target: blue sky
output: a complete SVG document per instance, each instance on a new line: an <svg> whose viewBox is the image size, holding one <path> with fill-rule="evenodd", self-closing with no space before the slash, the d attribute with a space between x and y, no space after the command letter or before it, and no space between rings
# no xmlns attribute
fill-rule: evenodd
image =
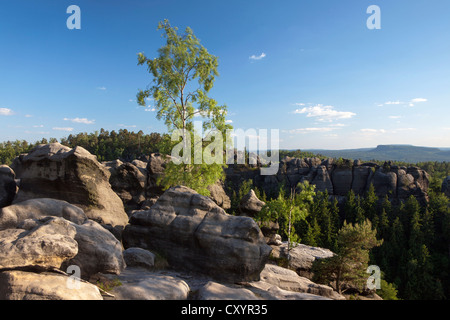
<svg viewBox="0 0 450 320"><path fill-rule="evenodd" d="M330 149L373 147L379 144L408 144L439 147L450 147L450 0L369 0L211 1L140 0L122 1L100 0L45 0L41 1L0 1L0 141L22 139L30 141L104 129L117 131L123 127L133 131L166 132L165 124L157 120L150 100L147 108L139 107L135 100L136 93L152 81L144 66L137 66L137 52L143 52L149 57L155 57L164 40L156 29L158 22L166 18L181 30L189 25L209 52L219 57L219 75L210 94L219 102L228 106L228 118L236 129L279 129L281 148ZM66 27L67 7L73 4L81 8L81 30L70 30ZM381 8L381 30L369 30L365 24L370 15L366 11L371 4Z"/></svg>

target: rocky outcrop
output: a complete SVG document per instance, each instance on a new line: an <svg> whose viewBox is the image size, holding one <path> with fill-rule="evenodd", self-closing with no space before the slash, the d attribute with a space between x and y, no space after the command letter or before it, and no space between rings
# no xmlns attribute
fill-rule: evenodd
<svg viewBox="0 0 450 320"><path fill-rule="evenodd" d="M130 223L125 229L123 235L123 241L125 248L132 247L139 247L150 250L155 250L165 256L171 266L207 274L216 278L235 281L248 281L257 279L269 256L271 249L265 242L262 233L254 220L248 217L231 216L227 214L209 198L198 194L194 191L186 187L175 187L167 190L148 211L140 211L133 213L130 219Z"/></svg>
<svg viewBox="0 0 450 320"><path fill-rule="evenodd" d="M81 147L69 148L58 143L37 146L28 154L22 155L15 159L12 167L20 181L20 188L14 203L36 198L52 198L66 201L83 209L88 218L96 221L105 226L122 228L128 223L128 217L124 210L123 202L112 189L109 182L110 174L108 170L97 161L96 157Z"/></svg>
<svg viewBox="0 0 450 320"><path fill-rule="evenodd" d="M260 168L252 168L248 166L231 164L225 169L226 175L226 183L235 186L236 191L244 180L252 180L254 185L262 190L269 196L276 195L280 186L284 184L289 187L295 187L299 182L307 181L316 186L316 191L327 191L329 195L343 199L351 189L357 195L363 196L369 189L370 185L374 186L376 194L381 198L387 195L392 199L404 200L413 195L420 201L426 201L429 184L429 175L423 170L417 167L409 167L395 166L390 163L381 166L374 163L363 163L359 161L335 161L331 159L320 160L319 158L303 158L303 159L287 157L280 161L279 170L275 176L260 176Z"/></svg>
<svg viewBox="0 0 450 320"><path fill-rule="evenodd" d="M102 296L97 286L89 283L78 281L72 286L68 285L69 281L75 281L64 275L46 272L39 273L20 271L5 271L0 273L0 300L103 300Z"/></svg>
<svg viewBox="0 0 450 320"><path fill-rule="evenodd" d="M109 181L114 192L119 196L128 212L141 208L142 203L146 200L147 178L148 180L147 169L142 168L143 162L136 160L133 162L142 167L139 167L132 163L126 162L125 163L119 160L102 163L107 167L111 174Z"/></svg>
<svg viewBox="0 0 450 320"><path fill-rule="evenodd" d="M0 168L0 208L10 205L13 201L17 191L17 187L15 179L15 174L13 170L9 167L5 165L1 165Z"/></svg>
<svg viewBox="0 0 450 320"><path fill-rule="evenodd" d="M328 249L308 246L303 244L299 244L291 249L289 253L290 257L289 264L289 268L297 272L301 276L311 279L312 275L311 269L313 264L316 259L322 259L331 257L335 254ZM271 255L275 258L287 258L287 242L283 242L281 246L272 246L273 250Z"/></svg>
<svg viewBox="0 0 450 320"><path fill-rule="evenodd" d="M40 199L32 199L8 206L0 210L0 230L11 228L16 228L21 223L27 219L40 219L47 216L60 217L75 223L76 224L80 224L86 221L87 217L82 209L65 201L46 198Z"/></svg>
<svg viewBox="0 0 450 320"><path fill-rule="evenodd" d="M217 205L225 210L227 210L231 208L231 201L227 194L226 193L223 187L223 183L219 182L216 183L216 184L208 186L207 188L210 193L210 197Z"/></svg>
<svg viewBox="0 0 450 320"><path fill-rule="evenodd" d="M123 257L128 268L131 267L137 267L152 270L155 264L155 254L147 250L140 248L134 247L126 249L123 253Z"/></svg>
<svg viewBox="0 0 450 320"><path fill-rule="evenodd" d="M77 265L80 269L82 278L87 279L98 272L114 274L119 274L124 270L126 265L123 256L122 249L122 245L112 234L95 221L89 220L81 224L71 224L75 227L76 233L74 238L78 245L78 252L76 256L69 260L65 261L62 267L65 271L71 265Z"/></svg>
<svg viewBox="0 0 450 320"><path fill-rule="evenodd" d="M261 281L275 285L279 288L284 290L296 292L313 294L314 295L326 297L335 300L345 300L344 296L341 295L336 292L330 287L325 285L317 284L306 278L300 276L294 271L274 265L268 264L261 273Z"/></svg>
<svg viewBox="0 0 450 320"><path fill-rule="evenodd" d="M60 268L64 261L74 258L78 253L78 245L75 239L76 231L75 227L65 219L59 218L50 218L44 222L38 225L34 220L26 220L17 228L4 230L0 231L0 269L9 269L29 267L56 268Z"/></svg>
<svg viewBox="0 0 450 320"><path fill-rule="evenodd" d="M261 211L265 204L266 203L258 199L254 191L255 190L250 190L241 200L238 208L241 214L241 215L245 215L250 217L254 217L257 216L260 211Z"/></svg>

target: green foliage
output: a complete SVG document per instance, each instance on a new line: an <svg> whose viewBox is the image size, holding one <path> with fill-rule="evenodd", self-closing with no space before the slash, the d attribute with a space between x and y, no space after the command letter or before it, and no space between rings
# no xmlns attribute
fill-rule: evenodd
<svg viewBox="0 0 450 320"><path fill-rule="evenodd" d="M268 201L255 219L263 224L268 221L278 221L280 224L280 232L287 238L288 244L288 255L289 257L289 252L300 240L297 232L296 234L295 224L305 219L309 213L309 208L314 199L315 191L314 193L315 186L310 184L306 181L297 185L297 188L292 188L288 196L283 189L278 198Z"/></svg>
<svg viewBox="0 0 450 320"><path fill-rule="evenodd" d="M344 284L349 284L358 287L362 290L364 284L367 279L367 275L366 271L368 266L369 258L369 252L373 247L381 245L382 241L376 239L376 230L372 230L372 224L368 219L360 223L353 225L345 222L338 234L337 241L337 250L335 255L330 258L316 260L313 266L314 281L321 283L327 283L334 282L336 290L340 293Z"/></svg>
<svg viewBox="0 0 450 320"><path fill-rule="evenodd" d="M377 291L377 294L384 300L399 300L398 296L398 291L394 284L390 283L383 279L381 279L381 289Z"/></svg>
<svg viewBox="0 0 450 320"><path fill-rule="evenodd" d="M227 129L233 128L226 121L227 107L219 104L207 94L212 88L217 75L218 59L209 53L202 45L191 29L187 27L184 34L178 34L178 28L171 26L167 19L158 24L158 30L163 30L163 36L167 41L158 51L158 57L149 60L143 53L138 53L138 65L147 65L147 70L153 77L153 86L146 90L140 90L137 95L137 100L140 105L145 106L145 99L151 96L154 100L157 113L157 119L164 121L170 133L181 133L182 154L172 154L173 160L184 159L178 163L172 161L167 167L160 184L165 188L181 184L189 187L204 195L210 195L207 186L223 178L223 167L224 159L223 154L225 138L221 142L213 140L220 145L218 150L214 149L214 155L223 158L213 163L202 157L201 161L196 161L199 154L204 157L202 135L194 132L194 119L197 115L202 117L202 129L206 131L205 137L214 130L221 133L224 138ZM187 158L189 152L194 152L193 157ZM200 142L195 137L200 136Z"/></svg>

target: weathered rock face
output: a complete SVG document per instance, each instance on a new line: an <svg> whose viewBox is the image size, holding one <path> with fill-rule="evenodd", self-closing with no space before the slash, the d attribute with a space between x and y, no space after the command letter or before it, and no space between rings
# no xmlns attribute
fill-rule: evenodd
<svg viewBox="0 0 450 320"><path fill-rule="evenodd" d="M262 190L269 196L276 195L280 185L284 184L290 187L295 187L298 182L307 181L315 185L317 191L327 191L331 195L342 198L352 189L356 195L364 195L368 190L371 184L373 184L377 195L381 198L387 195L392 199L405 200L412 194L420 200L426 200L429 183L429 175L422 169L415 167L404 167L392 166L388 163L382 167L374 163L364 163L346 160L343 164L334 162L333 159L326 159L322 161L318 158L308 158L300 159L287 157L280 161L280 166L278 172L275 176L261 176L259 169L230 164L226 170L226 183L239 187L244 180L253 180L254 185Z"/></svg>
<svg viewBox="0 0 450 320"><path fill-rule="evenodd" d="M111 233L96 222L88 219L85 223L79 225L72 224L76 231L74 238L78 245L78 253L72 259L65 261L61 267L65 270L71 265L75 265L79 267L81 272L81 277L88 280L90 276L99 272L105 273L118 274L125 269L126 265L123 256L122 245Z"/></svg>
<svg viewBox="0 0 450 320"><path fill-rule="evenodd" d="M325 297L336 300L345 300L345 297L337 293L330 287L325 285L317 284L306 278L300 276L295 272L291 270L274 265L268 264L261 273L261 280L268 283L275 285L281 289L297 292L312 294Z"/></svg>
<svg viewBox="0 0 450 320"><path fill-rule="evenodd" d="M290 250L290 268L294 270L301 276L311 279L312 277L312 273L311 271L313 263L316 259L322 259L331 257L335 254L328 249L308 246L303 244L299 244L299 245ZM273 249L272 254L274 258L287 258L287 242L283 242L282 246L272 246Z"/></svg>
<svg viewBox="0 0 450 320"><path fill-rule="evenodd" d="M248 281L258 279L272 249L265 242L262 233L254 220L248 217L238 217L229 215L209 198L198 194L194 191L186 187L175 187L167 190L149 210L135 212L130 219L130 223L125 229L123 235L123 241L125 248L132 247L138 247L159 252L166 257L170 265L184 269L205 273L218 279L237 281Z"/></svg>
<svg viewBox="0 0 450 320"><path fill-rule="evenodd" d="M147 164L148 180L148 194L153 195L162 195L163 191L157 180L163 176L166 165L170 160L170 156L165 156L159 153L153 153L149 155L149 160Z"/></svg>
<svg viewBox="0 0 450 320"><path fill-rule="evenodd" d="M241 200L239 206L239 210L242 215L245 215L251 217L255 217L261 210L264 206L265 204L266 203L257 198L257 197L254 191L250 190Z"/></svg>
<svg viewBox="0 0 450 320"><path fill-rule="evenodd" d="M446 196L450 198L450 176L449 176L445 178L442 185L442 191Z"/></svg>
<svg viewBox="0 0 450 320"><path fill-rule="evenodd" d="M13 170L9 167L5 165L1 165L0 168L0 208L10 205L13 201L17 191L17 186L15 180L15 174Z"/></svg>
<svg viewBox="0 0 450 320"><path fill-rule="evenodd" d="M73 280L63 275L51 273L38 273L18 271L5 271L0 273L0 300L103 300L99 290L96 286L88 283L77 281L77 284L72 286L67 284Z"/></svg>
<svg viewBox="0 0 450 320"><path fill-rule="evenodd" d="M210 192L210 198L219 206L225 210L230 209L231 207L231 201L227 194L225 192L222 183L219 182L215 184L207 187L207 188Z"/></svg>
<svg viewBox="0 0 450 320"><path fill-rule="evenodd" d="M29 154L17 157L12 166L20 183L20 189L14 201L15 203L34 198L51 198L63 200L83 208L87 217L104 225L123 227L127 224L128 220L122 201L113 191L109 182L110 174L108 170L97 161L96 157L81 147L71 149L58 143L36 146Z"/></svg>
<svg viewBox="0 0 450 320"><path fill-rule="evenodd" d="M146 168L140 168L132 163L125 162L125 164L119 160L103 163L109 170L111 174L109 181L114 192L119 196L127 210L128 211L139 209L142 203L146 200L147 176ZM139 165L136 159L135 163Z"/></svg>
<svg viewBox="0 0 450 320"><path fill-rule="evenodd" d="M65 201L46 198L40 199L32 199L8 206L0 210L0 230L11 228L15 228L22 222L27 219L39 219L48 216L60 217L78 224L84 223L87 219L86 215L82 209L76 206L72 205Z"/></svg>
<svg viewBox="0 0 450 320"><path fill-rule="evenodd" d="M25 220L19 228L2 230L0 233L0 269L7 268L11 268L37 266L45 268L59 268L63 262L76 256L78 252L78 245L75 239L76 230L74 226L66 220L61 218L50 218L42 224L38 224L33 220Z"/></svg>

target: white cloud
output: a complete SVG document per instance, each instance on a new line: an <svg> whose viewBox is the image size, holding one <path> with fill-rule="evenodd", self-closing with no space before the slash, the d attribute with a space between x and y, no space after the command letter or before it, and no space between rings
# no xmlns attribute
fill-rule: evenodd
<svg viewBox="0 0 450 320"><path fill-rule="evenodd" d="M260 60L266 57L266 55L263 51L263 53L260 53L262 54L258 56L254 55L250 56L249 59L254 60Z"/></svg>
<svg viewBox="0 0 450 320"><path fill-rule="evenodd" d="M412 99L411 102L412 103L427 102L428 100L429 99L421 98L414 98L416 99Z"/></svg>
<svg viewBox="0 0 450 320"><path fill-rule="evenodd" d="M74 123L90 124L94 124L95 122L95 120L89 120L86 118L80 118L76 117L78 118L71 118L73 119L67 118L62 119L65 121L70 121Z"/></svg>
<svg viewBox="0 0 450 320"><path fill-rule="evenodd" d="M416 98L412 99L408 102L403 102L398 100L396 101L388 101L382 104L376 104L381 107L388 105L407 105L411 107L414 107L416 103L427 102L428 100L429 99L421 98Z"/></svg>
<svg viewBox="0 0 450 320"><path fill-rule="evenodd" d="M231 120L226 120L225 123L233 123L233 121Z"/></svg>
<svg viewBox="0 0 450 320"><path fill-rule="evenodd" d="M56 131L65 131L70 132L74 130L74 128L68 127L53 127L52 129Z"/></svg>
<svg viewBox="0 0 450 320"><path fill-rule="evenodd" d="M412 107L414 107L416 103L418 103L427 102L428 100L429 99L421 98L414 98L416 99L412 99L409 103L409 106Z"/></svg>
<svg viewBox="0 0 450 320"><path fill-rule="evenodd" d="M0 115L7 116L13 115L14 113L11 109L7 108L0 108Z"/></svg>
<svg viewBox="0 0 450 320"><path fill-rule="evenodd" d="M138 126L136 125L132 125L118 124L119 127L126 128L135 128Z"/></svg>
<svg viewBox="0 0 450 320"><path fill-rule="evenodd" d="M403 117L401 116L390 116L387 118L392 119L399 119Z"/></svg>
<svg viewBox="0 0 450 320"><path fill-rule="evenodd" d="M25 115L26 118L29 118L34 117L32 115L28 114Z"/></svg>
<svg viewBox="0 0 450 320"><path fill-rule="evenodd" d="M367 129L363 129L359 130L363 133L376 134L383 134L387 132L385 129L377 129L365 128Z"/></svg>
<svg viewBox="0 0 450 320"><path fill-rule="evenodd" d="M156 111L156 108L149 106L145 108L144 111L148 112L152 112Z"/></svg>
<svg viewBox="0 0 450 320"><path fill-rule="evenodd" d="M97 90L100 90L105 91L107 88L103 86L99 87L97 87Z"/></svg>
<svg viewBox="0 0 450 320"><path fill-rule="evenodd" d="M33 128L42 128L45 126L43 125L33 125Z"/></svg>
<svg viewBox="0 0 450 320"><path fill-rule="evenodd" d="M335 110L333 106L324 106L320 104L310 107L303 107L305 108L295 110L294 113L299 114L307 114L307 117L316 117L320 121L327 122L331 122L338 119L349 119L357 115L355 114L357 113L340 111Z"/></svg>
<svg viewBox="0 0 450 320"><path fill-rule="evenodd" d="M289 131L290 134L303 134L310 133L325 132L329 132L334 130L334 128L328 127L314 127L310 128L302 128L290 130Z"/></svg>
<svg viewBox="0 0 450 320"><path fill-rule="evenodd" d="M388 101L383 104L385 105L401 105L406 103L399 101L398 101Z"/></svg>

